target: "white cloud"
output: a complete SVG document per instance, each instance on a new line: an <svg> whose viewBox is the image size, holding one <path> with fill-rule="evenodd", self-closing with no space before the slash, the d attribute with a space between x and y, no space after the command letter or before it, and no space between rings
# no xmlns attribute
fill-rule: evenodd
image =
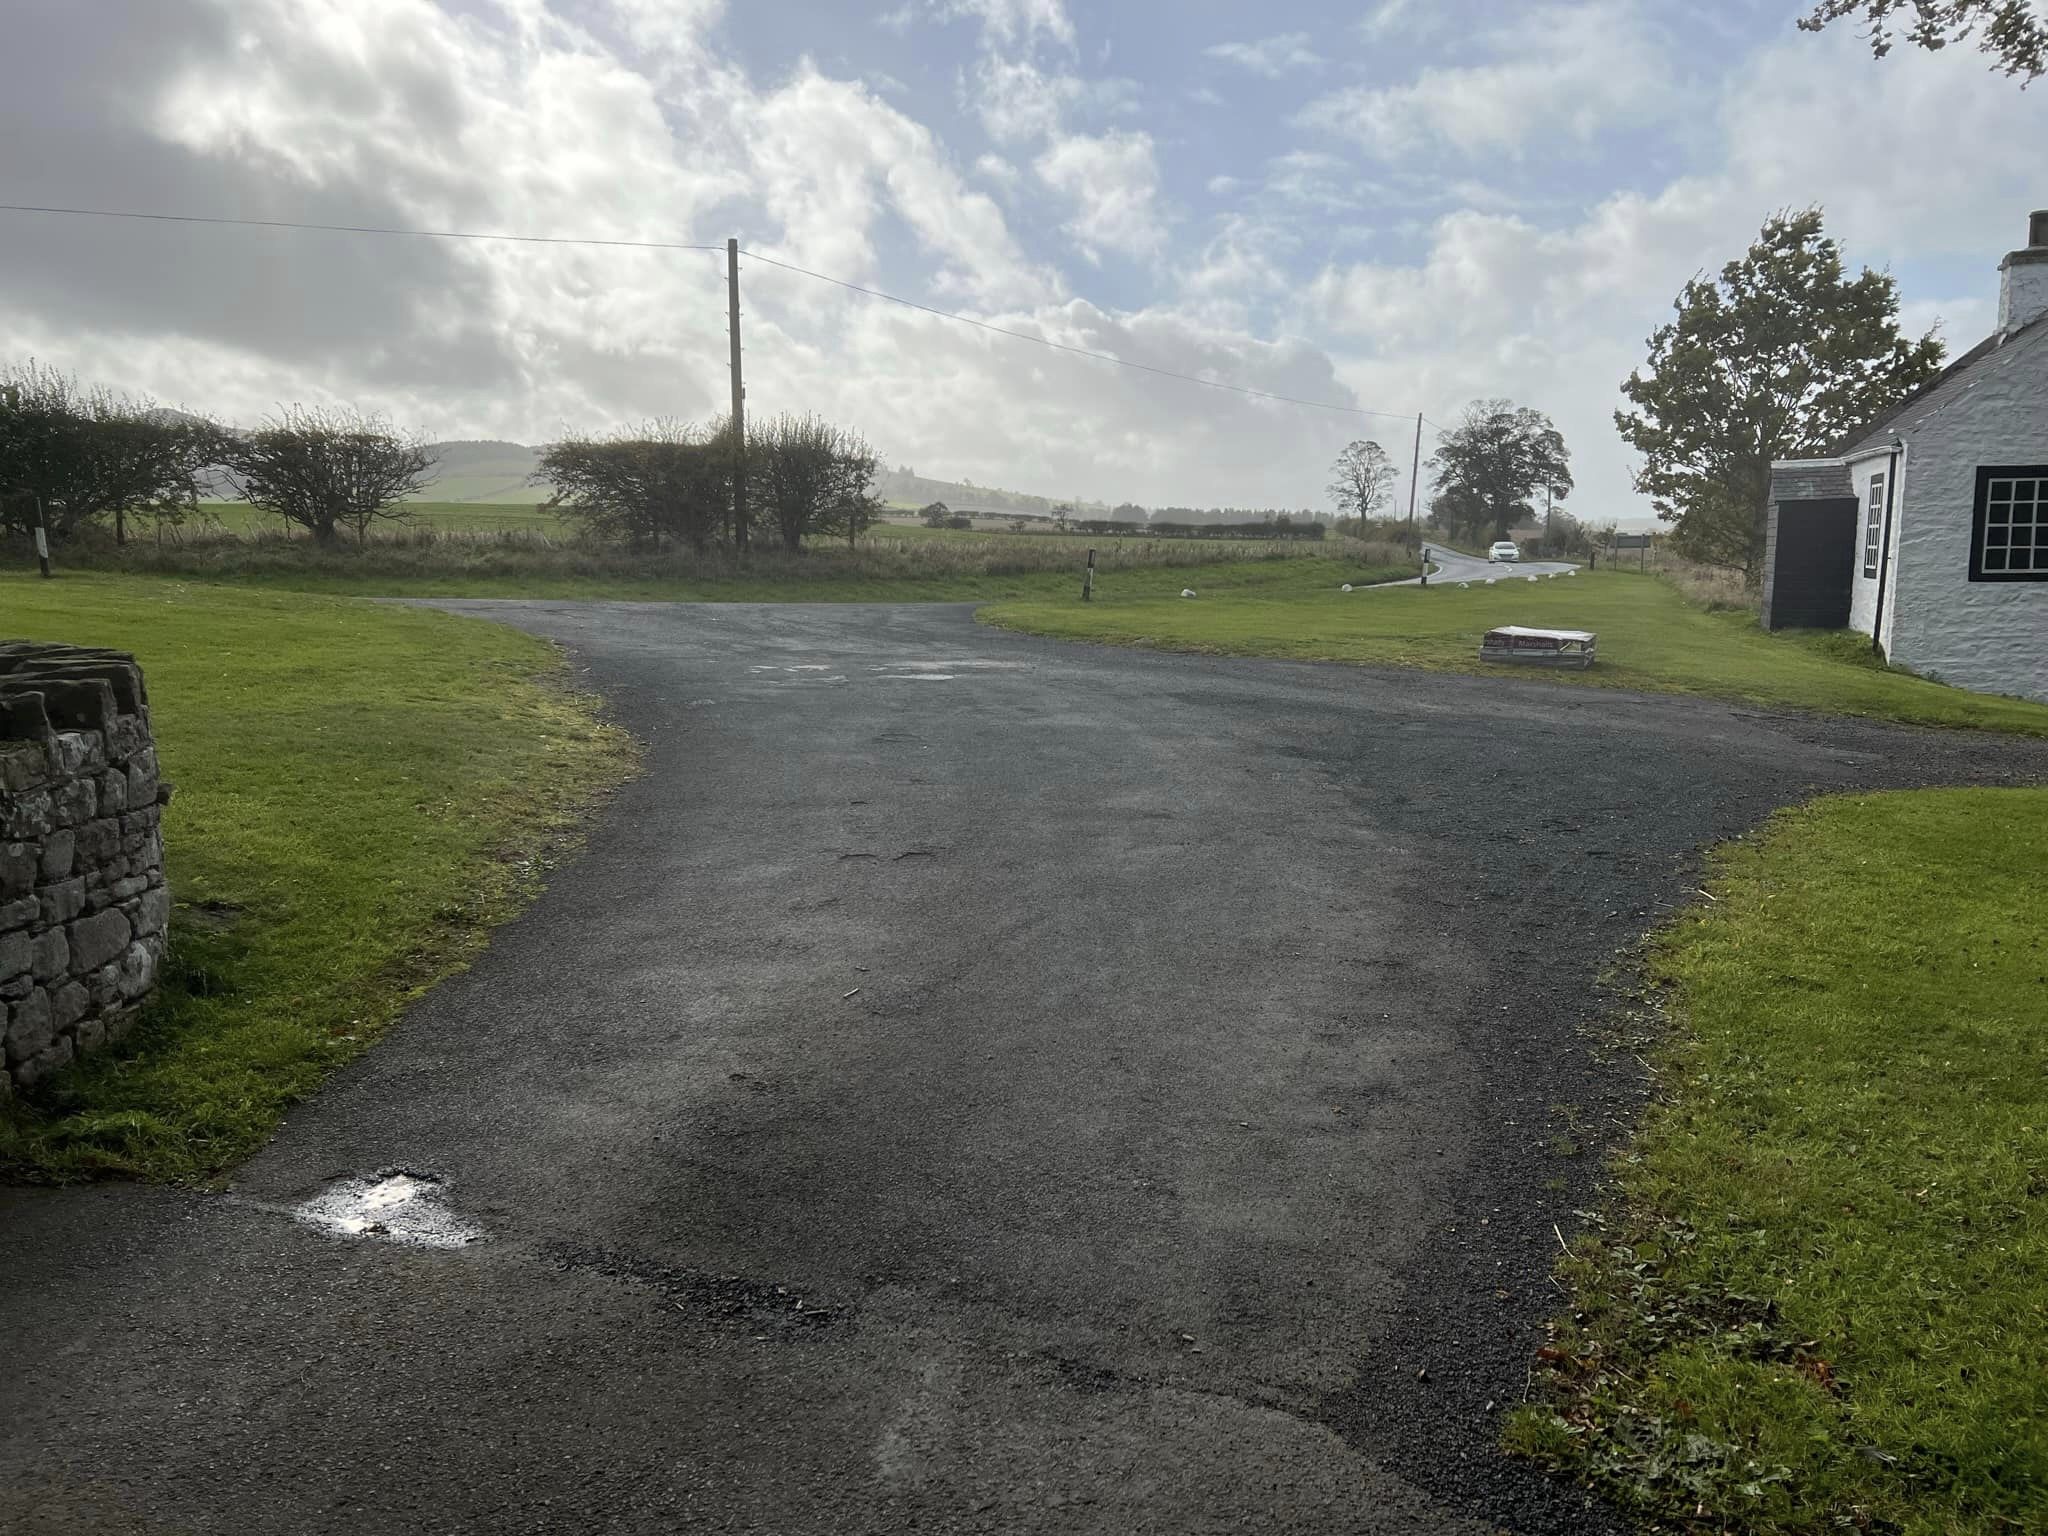
<svg viewBox="0 0 2048 1536"><path fill-rule="evenodd" d="M1306 32L1280 34L1249 42L1230 42L1212 46L1204 50L1208 56L1237 65L1262 76L1276 79L1293 70L1317 68L1325 61L1313 50Z"/></svg>
<svg viewBox="0 0 2048 1536"><path fill-rule="evenodd" d="M665 51L678 54L694 54L699 49L704 32L723 15L727 0L608 0L612 11L635 45L647 51Z"/></svg>
<svg viewBox="0 0 2048 1536"><path fill-rule="evenodd" d="M1853 262L1903 267L1909 324L1945 317L1953 344L1977 340L1996 292L1995 265L2037 203L2048 98L2004 86L1965 49L1872 62L1853 31L1781 37L1730 63L1714 98L1687 97L1689 172L1584 194L1543 158L1577 139L1571 72L1554 101L1514 69L1562 66L1556 37L1511 56L1501 36L1447 86L1477 124L1468 157L1447 113L1398 82L1385 130L1422 153L1361 172L1328 149L1253 141L1223 164L1191 162L1175 136L1179 96L1145 120L1129 83L1079 78L1077 59L974 51L969 72L1000 67L1002 141L948 145L910 109L814 63L757 79L727 54L716 3L608 0L604 26L577 27L589 6L506 0L458 14L428 0L101 0L119 25L58 5L0 110L0 136L44 147L14 168L23 201L57 203L80 184L111 203L338 222L717 241L735 231L755 250L1050 338L1275 392L1449 418L1470 397L1506 393L1555 415L1579 458L1578 510L1597 518L1640 513L1610 420L1617 388L1683 280L1740 252L1770 210L1820 201ZM11 221L0 276L0 355L28 355L246 422L286 399L352 401L437 435L536 438L658 415L720 411L726 392L722 254L428 243L268 231L82 227ZM1152 503L1320 504L1324 466L1360 424L1068 357L840 291L754 261L743 269L749 377L757 410L814 409L866 431L886 456L983 482ZM1075 299L1039 244L1058 223L1090 257L1134 256L1115 289L1139 294L1124 311ZM1060 37L1025 5L984 37L1039 51ZM1616 144L1661 108L1601 105ZM1228 206L1167 207L1167 170ZM1499 148L1524 129L1525 160L1507 167Z"/></svg>
<svg viewBox="0 0 2048 1536"><path fill-rule="evenodd" d="M1428 29L1429 10L1418 0L1381 0L1356 26L1359 33L1372 41L1397 32L1410 32Z"/></svg>
<svg viewBox="0 0 2048 1536"><path fill-rule="evenodd" d="M1030 45L1042 35L1071 49L1077 36L1065 8L1064 0L933 0L934 10L941 16L978 19L988 42L1006 47L1021 42Z"/></svg>
<svg viewBox="0 0 2048 1536"><path fill-rule="evenodd" d="M1040 180L1067 199L1074 210L1065 227L1092 260L1105 250L1135 257L1153 256L1162 248L1166 231L1158 200L1160 178L1152 138L1146 133L1117 132L1099 136L1073 135L1057 137L1033 165Z"/></svg>
<svg viewBox="0 0 2048 1536"><path fill-rule="evenodd" d="M1348 87L1313 100L1300 114L1300 123L1355 142L1376 156L1389 159L1443 147L1467 156L1497 153L1520 159L1534 148L1566 141L1582 144L1616 123L1667 117L1681 111L1683 93L1637 0L1588 0L1526 11L1479 39L1481 49L1492 57L1485 63L1427 67L1404 85Z"/></svg>
<svg viewBox="0 0 2048 1536"><path fill-rule="evenodd" d="M1006 188L1013 187L1019 178L1020 173L1012 163L1000 156L992 153L984 153L975 161L975 169L981 176Z"/></svg>
<svg viewBox="0 0 2048 1536"><path fill-rule="evenodd" d="M962 84L962 101L976 111L989 135L1000 143L1017 144L1044 140L1058 132L1071 118L1101 119L1128 116L1137 107L1134 83L1117 77L1086 77L1066 72L1046 72L1030 61L990 55L979 61L972 84Z"/></svg>
<svg viewBox="0 0 2048 1536"><path fill-rule="evenodd" d="M1310 150L1293 150L1267 162L1264 191L1283 202L1326 213L1357 208L1362 180L1348 161L1336 155Z"/></svg>
<svg viewBox="0 0 2048 1536"><path fill-rule="evenodd" d="M1676 178L1655 193L1611 193L1563 223L1546 224L1517 212L1458 209L1435 220L1421 261L1332 264L1310 284L1301 326L1333 337L1344 379L1370 404L1414 390L1436 415L1478 395L1505 394L1553 413L1579 458L1581 488L1574 509L1598 520L1646 513L1630 486L1631 461L1610 425L1620 380L1643 361L1644 340L1687 279L1741 254L1771 211L1818 201L1855 267L1950 255L1976 264L1978 285L1958 295L1903 293L1902 322L1915 334L1939 320L1953 349L1972 345L1987 328L1995 301L1999 255L2021 237L2030 197L2036 202L2044 105L2015 90L1987 90L1979 61L1957 52L1915 59L1911 70L1872 64L1853 35L1840 40L1797 37L1759 51L1730 86L1709 128L1717 141L1711 170ZM1970 175L1953 174L1954 144L1973 145ZM1837 80L1838 89L1817 93L1816 80Z"/></svg>

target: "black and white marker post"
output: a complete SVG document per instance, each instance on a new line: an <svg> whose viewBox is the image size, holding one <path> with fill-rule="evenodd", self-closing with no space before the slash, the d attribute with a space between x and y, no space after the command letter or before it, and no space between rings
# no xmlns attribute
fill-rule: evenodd
<svg viewBox="0 0 2048 1536"><path fill-rule="evenodd" d="M1092 601L1092 591L1094 582L1096 563L1096 552L1094 548L1088 548L1082 596L1084 601Z"/></svg>

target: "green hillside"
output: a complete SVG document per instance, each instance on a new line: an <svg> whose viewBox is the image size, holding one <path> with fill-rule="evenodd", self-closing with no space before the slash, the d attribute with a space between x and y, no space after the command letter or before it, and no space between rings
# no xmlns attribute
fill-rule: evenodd
<svg viewBox="0 0 2048 1536"><path fill-rule="evenodd" d="M549 487L528 484L539 457L539 450L521 444L494 440L459 440L430 444L437 466L437 478L415 499L420 501L532 506L548 499Z"/></svg>

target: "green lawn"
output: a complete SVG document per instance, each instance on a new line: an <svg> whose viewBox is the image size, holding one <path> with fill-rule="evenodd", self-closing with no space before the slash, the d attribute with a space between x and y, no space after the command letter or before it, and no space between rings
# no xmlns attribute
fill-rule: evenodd
<svg viewBox="0 0 2048 1536"><path fill-rule="evenodd" d="M55 1178L116 1171L158 1178L203 1178L247 1154L336 1065L362 1050L421 989L460 966L525 898L593 795L629 770L630 743L595 720L592 701L564 690L564 671L548 646L502 627L410 609L117 576L72 575L50 583L0 574L5 635L132 649L145 670L164 773L178 788L164 819L168 874L175 901L167 979L159 1000L129 1042L0 1109L0 1171Z"/></svg>
<svg viewBox="0 0 2048 1536"><path fill-rule="evenodd" d="M1787 813L1720 856L1709 884L1717 900L1683 920L1654 946L1649 977L1677 1029L1654 1056L1662 1098L1617 1166L1618 1190L1600 1225L1559 1268L1571 1296L1538 1367L1534 1402L1510 1420L1509 1446L1591 1478L1633 1507L1706 1531L1984 1533L2048 1530L2048 927L2042 920L2043 869L2048 869L2048 789L1938 791L1832 798Z"/></svg>
<svg viewBox="0 0 2048 1536"><path fill-rule="evenodd" d="M1541 580L1507 576L1494 586L1391 588L1343 594L1305 571L1253 588L1189 579L1201 597L1186 600L1111 582L1089 606L1065 594L996 604L981 614L988 623L1041 634L1223 654L1274 656L1478 671L1477 648L1486 629L1507 623L1597 630L1601 659L1591 671L1544 674L1567 683L1700 693L1763 704L1954 726L1973 726L2048 735L2048 706L1963 692L1871 664L1866 644L1844 634L1770 635L1745 613L1708 613L1654 577L1607 571Z"/></svg>

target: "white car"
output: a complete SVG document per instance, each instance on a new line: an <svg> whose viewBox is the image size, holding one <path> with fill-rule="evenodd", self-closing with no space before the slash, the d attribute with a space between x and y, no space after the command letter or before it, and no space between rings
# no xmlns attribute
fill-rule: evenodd
<svg viewBox="0 0 2048 1536"><path fill-rule="evenodd" d="M1512 541L1503 540L1492 544L1489 550L1488 558L1490 562L1519 562L1519 546Z"/></svg>

